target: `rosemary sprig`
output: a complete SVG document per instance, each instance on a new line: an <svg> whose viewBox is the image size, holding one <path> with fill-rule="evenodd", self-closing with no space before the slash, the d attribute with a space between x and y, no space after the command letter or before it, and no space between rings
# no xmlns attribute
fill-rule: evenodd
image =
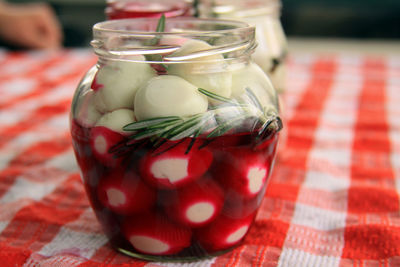
<svg viewBox="0 0 400 267"><path fill-rule="evenodd" d="M156 29L156 32L164 32L165 30L165 26L166 18L164 14L162 14L162 15L158 21ZM149 55L145 55L146 60L149 61L163 61L163 57L159 54L147 54ZM148 46L153 46L157 45L160 39L161 39L161 35L156 35L155 37L149 40L145 43ZM160 63L161 66L167 70L168 70L168 66L166 64Z"/></svg>
<svg viewBox="0 0 400 267"><path fill-rule="evenodd" d="M217 137L236 127L249 118L258 118L264 127L269 127L272 123L266 123L270 120L276 120L276 116L277 112L272 107L268 111L264 109L252 91L248 87L246 90L252 103L239 103L235 101L216 94L199 87L199 92L215 100L220 101L228 105L221 105L211 109L204 113L185 118L174 116L160 117L143 120L129 124L122 128L126 131L132 131L134 132L129 139L140 140L151 136L156 141L160 138L175 141L186 137L197 136L212 129L212 131L208 133L207 138ZM222 123L215 123L216 120Z"/></svg>
<svg viewBox="0 0 400 267"><path fill-rule="evenodd" d="M257 120L260 126L257 137L260 138L272 132L281 130L282 125L281 121L274 106L263 107L253 92L247 87L246 92L250 100L249 104L226 98L198 87L198 91L210 98L223 103L208 110L207 112L186 117L171 116L152 118L132 123L124 126L124 130L132 133L129 137L128 143L133 143L137 140L149 139L153 146L158 147L165 143L167 139L172 141L183 140L188 137L192 138L185 153L189 153L196 139L203 134L207 134L206 137L211 142L214 137L220 136L241 125L251 118ZM119 146L112 150L117 153L119 151L124 154L126 150Z"/></svg>
<svg viewBox="0 0 400 267"><path fill-rule="evenodd" d="M238 103L234 101L200 88L198 90L202 93L215 100L219 100L228 104L232 104L239 112L240 110L240 115L232 119L221 124L210 133L206 137L210 138L222 135L233 128L239 125L246 119L251 117L255 117L259 119L262 124L262 126L259 132L259 136L268 129L271 125L275 126L275 132L281 130L282 126L282 122L280 118L277 114L277 111L275 107L271 105L268 109L262 106L257 97L254 93L250 88L246 87L245 90L249 98L253 105L251 105L244 103ZM217 112L222 110L222 108L216 108L215 111Z"/></svg>
<svg viewBox="0 0 400 267"><path fill-rule="evenodd" d="M162 14L162 15L158 21L156 29L156 32L160 33L165 31L165 21L166 19L164 14ZM147 41L145 45L152 46L156 45L161 37L162 36L158 35L153 38Z"/></svg>
<svg viewBox="0 0 400 267"><path fill-rule="evenodd" d="M199 119L201 115L197 114L198 115L195 115L189 119L188 119L183 123L177 125L171 129L165 137L168 138L168 139L177 134L192 126L197 124Z"/></svg>
<svg viewBox="0 0 400 267"><path fill-rule="evenodd" d="M204 130L205 126L206 126L208 121L215 115L211 112L207 112L207 114L203 114L203 115L196 118L195 120L189 121L179 130L181 131L176 131L172 134L167 137L168 139L173 140L178 140L185 137L191 136L198 137Z"/></svg>

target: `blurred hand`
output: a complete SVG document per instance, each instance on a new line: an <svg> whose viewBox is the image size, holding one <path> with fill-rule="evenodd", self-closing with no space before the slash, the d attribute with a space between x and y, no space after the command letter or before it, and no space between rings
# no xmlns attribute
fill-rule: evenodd
<svg viewBox="0 0 400 267"><path fill-rule="evenodd" d="M11 4L3 2L0 2L0 39L2 39L6 42L20 47L34 49L53 49L61 47L62 41L62 33L60 25L52 9L48 5L40 3L30 4Z"/></svg>

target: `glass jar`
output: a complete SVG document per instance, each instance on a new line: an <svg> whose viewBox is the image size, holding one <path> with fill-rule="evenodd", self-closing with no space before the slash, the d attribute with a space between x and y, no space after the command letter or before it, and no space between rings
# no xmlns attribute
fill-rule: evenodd
<svg viewBox="0 0 400 267"><path fill-rule="evenodd" d="M92 45L99 59L98 64L90 69L80 82L74 96L70 116L72 141L77 161L81 171L84 185L92 207L112 244L118 251L134 257L150 260L193 260L222 253L239 244L250 228L264 195L273 164L281 122L279 117L277 96L270 81L262 70L250 60L255 47L254 28L242 22L185 18L166 19L165 27L162 18L157 25L157 19L141 19L113 20L96 24L93 28L94 38Z"/></svg>
<svg viewBox="0 0 400 267"><path fill-rule="evenodd" d="M286 38L280 20L280 14L281 4L280 0L251 0L247 1L237 0L201 0L199 11L201 17L215 18L234 19L245 21L251 25L256 26L256 37L258 46L253 56L254 61L259 65L270 78L278 93L284 92L285 82L285 60L287 52L287 45Z"/></svg>
<svg viewBox="0 0 400 267"><path fill-rule="evenodd" d="M140 18L143 17L161 17L162 14L169 18L171 17L190 16L192 13L192 7L189 1L181 0L107 0L106 2L107 4L105 12L108 19Z"/></svg>

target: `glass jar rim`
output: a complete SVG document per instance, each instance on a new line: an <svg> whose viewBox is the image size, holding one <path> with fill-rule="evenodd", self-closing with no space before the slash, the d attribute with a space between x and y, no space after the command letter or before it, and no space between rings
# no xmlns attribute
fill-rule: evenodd
<svg viewBox="0 0 400 267"><path fill-rule="evenodd" d="M168 57L163 57L170 63L187 63L193 59L199 58L206 60L205 57L218 54L223 55L219 61L248 57L254 50L257 45L255 39L255 27L241 21L183 17L181 18L170 18L166 19L165 24L166 31L157 32L155 30L159 21L157 18L136 18L111 20L97 23L93 27L93 39L91 44L94 49L96 54L102 57L129 60L135 60L134 55L147 55L151 54L168 55ZM209 43L211 47L183 56L171 56L172 53L180 48L182 44L168 43L158 43L162 39L165 41L170 37L187 40L191 39L205 41ZM160 60L152 61L160 63Z"/></svg>
<svg viewBox="0 0 400 267"><path fill-rule="evenodd" d="M219 33L228 33L238 31L254 30L256 27L252 26L245 22L237 20L219 19L200 18L182 17L178 18L168 18L167 21L180 22L182 23L187 22L198 22L224 26L224 25L236 26L236 28L216 30L207 30L203 31L197 30L191 30L176 32L169 32L145 31L120 29L112 28L125 23L155 22L157 22L159 18L140 18L118 19L99 22L93 25L93 32L104 32L124 34L132 34L136 36L141 35L147 36L150 35L182 35L193 34L197 35L202 34L206 34L218 32ZM132 24L128 25L132 27Z"/></svg>

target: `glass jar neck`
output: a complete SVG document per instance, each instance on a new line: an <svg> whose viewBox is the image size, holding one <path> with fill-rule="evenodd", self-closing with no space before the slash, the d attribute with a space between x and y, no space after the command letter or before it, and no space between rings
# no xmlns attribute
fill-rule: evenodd
<svg viewBox="0 0 400 267"><path fill-rule="evenodd" d="M255 17L262 16L279 17L281 10L281 0L249 0L245 1L241 0L203 0L199 8L201 18L202 17L231 18L238 18Z"/></svg>
<svg viewBox="0 0 400 267"><path fill-rule="evenodd" d="M242 60L250 57L256 47L255 36L255 29L244 22L224 20L203 19L189 18L167 18L163 32L156 32L158 19L152 18L135 19L113 20L99 23L93 26L93 40L91 43L96 54L101 58L114 60L137 61L144 61L152 63L184 63L209 61L210 62ZM206 43L201 49L184 55L173 53L181 48L184 43L195 40L204 43ZM215 57L215 55L221 55L221 57Z"/></svg>

